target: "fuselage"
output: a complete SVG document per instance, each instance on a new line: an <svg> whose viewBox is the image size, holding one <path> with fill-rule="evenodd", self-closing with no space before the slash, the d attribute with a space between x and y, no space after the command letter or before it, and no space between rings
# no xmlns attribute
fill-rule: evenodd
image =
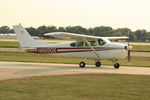
<svg viewBox="0 0 150 100"><path fill-rule="evenodd" d="M87 42L78 41L74 41L63 43L55 44L51 44L34 48L28 49L25 50L28 52L36 53L47 54L59 55L63 56L72 57L88 59L101 60L105 59L106 60L111 60L124 59L127 55L127 51L126 47L128 47L127 45L123 44L116 43L112 43L111 41L105 39L101 40L105 43L100 43L100 41L96 40L92 40L92 43L90 40L89 42L92 46L92 48L85 43ZM95 45L94 43L93 41L95 41Z"/></svg>
<svg viewBox="0 0 150 100"><path fill-rule="evenodd" d="M115 61L119 59L122 59L126 57L128 52L128 56L129 58L131 53L127 51L129 50L133 47L124 44L114 43L113 43L109 40L120 39L127 39L127 37L102 37L92 36L80 34L69 33L63 32L58 32L48 33L45 35L49 35L57 38L68 39L72 39L76 41L66 42L68 43L50 44L41 42L33 39L27 31L20 25L14 25L13 27L19 41L20 46L23 50L24 48L26 52L36 53L47 54L58 55L72 57L87 59L91 59L95 60L95 63L96 67L100 67L101 66L101 62L98 60L103 60L103 59L107 60L111 60ZM85 63L83 61L79 63L79 65L82 69L83 68L85 67ZM120 66L120 64L115 62L114 67L118 69Z"/></svg>

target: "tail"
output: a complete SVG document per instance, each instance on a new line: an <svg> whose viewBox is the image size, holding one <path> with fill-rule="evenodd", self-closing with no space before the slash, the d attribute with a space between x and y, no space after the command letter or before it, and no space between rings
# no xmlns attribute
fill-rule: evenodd
<svg viewBox="0 0 150 100"><path fill-rule="evenodd" d="M13 28L17 36L17 38L19 41L20 47L23 48L29 48L42 47L48 45L49 45L49 44L41 42L34 40L24 28L20 25L16 25L14 26L13 27Z"/></svg>

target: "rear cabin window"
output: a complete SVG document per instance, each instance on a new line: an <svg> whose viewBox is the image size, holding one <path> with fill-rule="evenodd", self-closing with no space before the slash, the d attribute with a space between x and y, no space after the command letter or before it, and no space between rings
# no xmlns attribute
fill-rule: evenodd
<svg viewBox="0 0 150 100"><path fill-rule="evenodd" d="M96 41L89 41L92 47L93 46L97 46L97 45Z"/></svg>
<svg viewBox="0 0 150 100"><path fill-rule="evenodd" d="M84 47L84 42L74 42L76 43L71 43L70 46L75 47Z"/></svg>
<svg viewBox="0 0 150 100"><path fill-rule="evenodd" d="M84 46L84 42L76 42L75 46L76 44L76 47L83 47Z"/></svg>

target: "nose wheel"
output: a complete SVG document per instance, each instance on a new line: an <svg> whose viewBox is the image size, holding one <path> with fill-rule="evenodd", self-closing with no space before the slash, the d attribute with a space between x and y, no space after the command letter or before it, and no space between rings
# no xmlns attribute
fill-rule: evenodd
<svg viewBox="0 0 150 100"><path fill-rule="evenodd" d="M84 68L86 64L84 63L86 62L80 62L79 64L80 68Z"/></svg>
<svg viewBox="0 0 150 100"><path fill-rule="evenodd" d="M114 66L115 69L119 69L120 65L119 63L115 63Z"/></svg>

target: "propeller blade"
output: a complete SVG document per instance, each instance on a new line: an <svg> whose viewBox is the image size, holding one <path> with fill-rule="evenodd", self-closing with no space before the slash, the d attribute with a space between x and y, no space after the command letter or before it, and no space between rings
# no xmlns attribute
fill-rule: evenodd
<svg viewBox="0 0 150 100"><path fill-rule="evenodd" d="M130 50L128 50L128 63L132 62L131 61Z"/></svg>
<svg viewBox="0 0 150 100"><path fill-rule="evenodd" d="M129 51L128 49L128 63L132 62L131 61L130 49ZM131 35L128 35L129 39L128 37L128 46L130 46L130 38L129 40L130 36Z"/></svg>

